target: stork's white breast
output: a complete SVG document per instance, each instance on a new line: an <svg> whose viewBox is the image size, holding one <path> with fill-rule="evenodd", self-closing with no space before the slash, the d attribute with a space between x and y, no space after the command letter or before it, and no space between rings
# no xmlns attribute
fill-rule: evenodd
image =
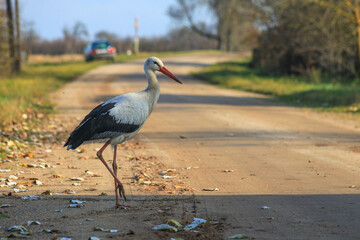
<svg viewBox="0 0 360 240"><path fill-rule="evenodd" d="M108 113L119 123L125 123L129 124L140 125L144 123L148 116L150 112L149 105L144 95L140 93L131 93L122 95L114 98L107 102L116 102L115 106Z"/></svg>

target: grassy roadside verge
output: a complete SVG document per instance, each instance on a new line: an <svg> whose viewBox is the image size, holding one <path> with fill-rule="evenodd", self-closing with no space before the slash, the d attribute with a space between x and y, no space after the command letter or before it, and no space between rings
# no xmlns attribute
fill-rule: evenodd
<svg viewBox="0 0 360 240"><path fill-rule="evenodd" d="M306 79L293 76L271 76L264 74L260 71L248 67L249 60L240 59L240 60L216 64L208 67L199 72L193 73L195 77L208 81L221 87L255 92L270 95L275 97L281 101L294 105L314 108L323 111L349 113L360 113L360 87L356 83L340 84L327 81L323 81L319 83L313 83Z"/></svg>

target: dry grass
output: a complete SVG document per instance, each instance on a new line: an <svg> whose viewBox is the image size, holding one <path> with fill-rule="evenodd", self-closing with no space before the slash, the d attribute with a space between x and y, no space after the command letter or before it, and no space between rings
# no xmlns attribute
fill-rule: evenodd
<svg viewBox="0 0 360 240"><path fill-rule="evenodd" d="M74 54L54 55L49 55L35 54L29 56L28 61L29 64L36 63L56 63L73 62L84 61L84 58L82 54Z"/></svg>

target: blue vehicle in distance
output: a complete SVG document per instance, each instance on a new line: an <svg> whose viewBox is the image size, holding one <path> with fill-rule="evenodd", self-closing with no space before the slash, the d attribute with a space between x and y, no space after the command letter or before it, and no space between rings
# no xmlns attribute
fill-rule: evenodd
<svg viewBox="0 0 360 240"><path fill-rule="evenodd" d="M84 57L86 62L87 62L98 59L105 59L113 61L115 60L116 50L117 49L106 40L100 40L102 41L97 41L91 42L85 47L84 48Z"/></svg>

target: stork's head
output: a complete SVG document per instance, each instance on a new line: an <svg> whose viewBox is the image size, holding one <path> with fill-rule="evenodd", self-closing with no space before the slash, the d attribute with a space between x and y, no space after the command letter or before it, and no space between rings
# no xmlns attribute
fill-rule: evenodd
<svg viewBox="0 0 360 240"><path fill-rule="evenodd" d="M163 63L159 58L155 57L150 57L146 60L144 68L150 70L154 71L159 71L170 78L181 84L183 83L173 74L166 68L165 67Z"/></svg>

